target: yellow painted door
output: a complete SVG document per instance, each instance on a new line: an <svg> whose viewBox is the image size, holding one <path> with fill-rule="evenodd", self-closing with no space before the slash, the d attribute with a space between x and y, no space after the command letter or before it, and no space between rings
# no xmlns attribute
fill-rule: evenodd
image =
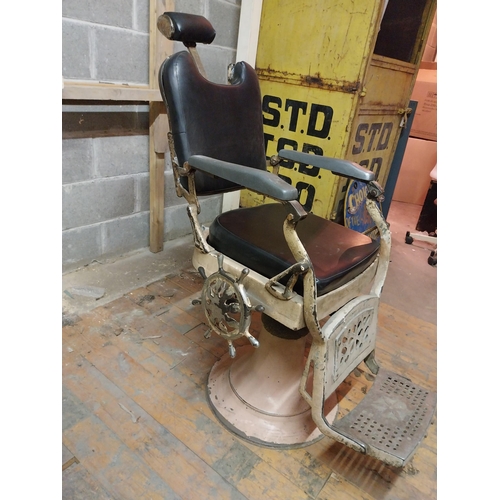
<svg viewBox="0 0 500 500"><path fill-rule="evenodd" d="M422 51L435 9L435 0L389 0L388 4L383 0L318 0L314 2L303 0L263 0L256 65L261 87L266 153L268 158L284 148L322 155L351 159L376 172L378 182L385 184L404 120ZM301 202L306 210L326 218L342 221L346 181L327 171L289 161L282 164L279 175L298 189ZM265 198L244 190L241 196L242 207L266 202Z"/></svg>
<svg viewBox="0 0 500 500"><path fill-rule="evenodd" d="M436 0L414 0L410 2L403 0L389 0L374 47L374 51L367 69L362 96L358 104L358 109L353 120L346 157L375 172L379 183L384 187L388 178L398 140L405 125L409 102L423 51L432 22L436 7ZM342 180L337 187L336 203L331 217L341 221L347 181Z"/></svg>
<svg viewBox="0 0 500 500"><path fill-rule="evenodd" d="M263 0L256 68L261 83L266 151L268 157L285 148L329 156L345 157L351 125L356 111L364 75L369 61L381 3L370 0L358 0L354 2L343 0L319 0L312 2L301 0ZM305 209L323 217L329 217L332 211L335 191L340 179L331 173L306 165L287 162L280 170L280 175L297 188ZM265 201L262 197L243 190L240 203L244 206L251 206Z"/></svg>

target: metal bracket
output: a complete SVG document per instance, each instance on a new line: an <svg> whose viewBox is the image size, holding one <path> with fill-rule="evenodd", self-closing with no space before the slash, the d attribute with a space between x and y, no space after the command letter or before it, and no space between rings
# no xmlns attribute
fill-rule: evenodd
<svg viewBox="0 0 500 500"><path fill-rule="evenodd" d="M293 289L297 281L299 276L305 274L310 269L310 265L306 261L302 261L291 266L281 273L270 279L265 285L265 289L275 298L286 301L291 299L293 293ZM282 278L291 275L287 283L283 292L280 292L274 288Z"/></svg>
<svg viewBox="0 0 500 500"><path fill-rule="evenodd" d="M412 113L412 108L406 107L408 108L402 108L398 109L398 114L402 115L402 117L400 123L400 128L406 128L407 123L408 119L408 115Z"/></svg>
<svg viewBox="0 0 500 500"><path fill-rule="evenodd" d="M374 181L370 181L367 185L368 190L367 193L367 198L378 201L379 203L383 202L385 198L384 194L384 190L380 184L378 182Z"/></svg>

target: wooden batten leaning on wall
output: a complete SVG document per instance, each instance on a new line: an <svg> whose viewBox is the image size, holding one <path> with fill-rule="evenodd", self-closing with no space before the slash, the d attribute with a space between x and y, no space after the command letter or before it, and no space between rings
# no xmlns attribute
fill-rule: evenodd
<svg viewBox="0 0 500 500"><path fill-rule="evenodd" d="M150 251L156 253L163 250L164 227L164 183L165 153L168 149L168 120L165 107L160 95L160 100L150 100L149 123L149 138L150 190ZM158 71L162 63L167 56L173 53L173 42L164 37L157 29L157 17L166 11L174 10L173 0L151 0L150 9L150 42L149 53L150 57L149 66L149 80L150 88L155 89L159 93Z"/></svg>
<svg viewBox="0 0 500 500"><path fill-rule="evenodd" d="M158 15L166 11L174 10L174 0L150 0L149 57L149 85L136 85L124 83L86 81L76 80L63 80L62 95L62 100L143 101L149 103L149 139L150 195L150 250L155 253L163 251L164 225L164 159L168 146L167 136L168 128L168 122L166 112L159 89L158 80L158 70L163 60L173 52L173 43L161 35L157 29L156 22Z"/></svg>

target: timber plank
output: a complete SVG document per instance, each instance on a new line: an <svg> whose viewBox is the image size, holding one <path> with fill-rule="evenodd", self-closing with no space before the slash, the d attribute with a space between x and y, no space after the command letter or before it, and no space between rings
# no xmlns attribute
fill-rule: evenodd
<svg viewBox="0 0 500 500"><path fill-rule="evenodd" d="M436 391L437 385L437 345L436 326L421 320L387 305L381 304L379 316L379 332L377 337L376 356L382 366L409 378L414 382L428 389Z"/></svg>
<svg viewBox="0 0 500 500"><path fill-rule="evenodd" d="M239 490L249 499L281 499L285 498L296 499L310 499L308 495L268 464L262 460L246 446L243 443L237 442L227 451L226 455L213 464L214 469L216 470L233 484L237 485Z"/></svg>
<svg viewBox="0 0 500 500"><path fill-rule="evenodd" d="M95 309L86 314L85 317L90 317L93 315L97 315L101 317L101 321L109 321L111 320L123 326L131 326L137 329L137 326L143 326L151 316L145 308L141 307L136 304L126 296L122 296L122 297Z"/></svg>
<svg viewBox="0 0 500 500"><path fill-rule="evenodd" d="M66 446L62 445L62 466L63 470L75 462L75 458L73 454Z"/></svg>
<svg viewBox="0 0 500 500"><path fill-rule="evenodd" d="M301 448L286 450L275 450L268 448L261 447L245 442L245 446L248 448L264 462L276 470L312 498L316 498L331 474L331 470L312 456L306 448Z"/></svg>
<svg viewBox="0 0 500 500"><path fill-rule="evenodd" d="M227 452L237 441L230 433L210 418L201 413L178 395L168 390L167 382L160 384L151 382L152 375L112 345L108 345L102 348L99 357L92 353L88 354L88 360L123 389L133 400L206 462L212 466L219 459L225 456ZM302 492L277 471L269 469L263 470L257 466L251 472L253 478L257 478L251 488L243 479L234 485L241 493L250 498L275 498L269 495L270 484L278 484L283 491L291 491L298 498L303 498ZM107 351L104 357L102 351Z"/></svg>
<svg viewBox="0 0 500 500"><path fill-rule="evenodd" d="M88 418L92 413L83 405L79 399L75 397L72 393L63 386L62 391L62 430L64 431L74 426L79 422ZM75 457L74 450L70 449L69 450Z"/></svg>
<svg viewBox="0 0 500 500"><path fill-rule="evenodd" d="M74 451L79 461L104 487L108 491L112 491L114 495L121 499L148 499L161 500L167 498L177 499L181 498L153 471L95 416L92 415L63 432L63 443Z"/></svg>
<svg viewBox="0 0 500 500"><path fill-rule="evenodd" d="M64 86L62 90L62 99L75 99L80 100L84 99L97 100L141 101L163 101L160 92L156 89L152 89L147 86L122 84L116 83L103 84L93 82L64 80Z"/></svg>
<svg viewBox="0 0 500 500"><path fill-rule="evenodd" d="M315 499L320 500L330 500L334 499L343 500L376 500L372 496L365 492L360 491L359 487L350 483L342 477L333 472L330 477Z"/></svg>
<svg viewBox="0 0 500 500"><path fill-rule="evenodd" d="M174 276L171 277L171 281L188 290L199 293L203 285L203 279L199 273L193 268L189 269L184 269Z"/></svg>
<svg viewBox="0 0 500 500"><path fill-rule="evenodd" d="M392 491L394 498L409 499L416 498L437 499L437 475L436 452L429 450L426 446L421 446L417 451L411 462L404 467L398 480L394 485Z"/></svg>
<svg viewBox="0 0 500 500"><path fill-rule="evenodd" d="M165 109L163 103L155 102L149 102L149 175L150 181L149 185L150 189L149 203L150 217L150 250L154 253L163 251L164 213L165 188L164 183L164 153L158 152L163 146L155 143L155 138L158 138L158 130L164 122L162 115ZM162 143L166 142L164 137Z"/></svg>
<svg viewBox="0 0 500 500"><path fill-rule="evenodd" d="M200 323L204 325L208 329L208 322L201 304L193 304L192 301L195 300L199 300L201 296L201 289L200 291L193 293L182 299L174 304L185 312L199 320Z"/></svg>
<svg viewBox="0 0 500 500"><path fill-rule="evenodd" d="M170 389L168 377L155 377L129 356L112 344L108 344L96 352L92 350L88 353L84 347L82 355L118 387L154 418L198 455L208 463L212 463L223 456L236 440L230 433L194 408L183 398ZM209 434L210 439L200 439L197 434Z"/></svg>
<svg viewBox="0 0 500 500"><path fill-rule="evenodd" d="M149 289L145 287L140 287L124 296L138 306L144 308L149 313L154 315L156 313L165 309L170 306L171 302L159 295L153 294Z"/></svg>
<svg viewBox="0 0 500 500"><path fill-rule="evenodd" d="M410 379L415 383L421 385L425 388L431 390L436 390L437 384L436 365L429 364L425 363L423 366L419 366L414 362L409 363L402 354L392 351L392 352L382 348L376 348L376 357L380 365L383 367Z"/></svg>
<svg viewBox="0 0 500 500"><path fill-rule="evenodd" d="M209 371L217 360L217 357L208 351L195 344L183 361L174 368L182 373L200 387L205 387Z"/></svg>
<svg viewBox="0 0 500 500"><path fill-rule="evenodd" d="M180 278L168 277L85 314L78 321L63 328L63 371L65 390L76 396L65 420L65 430L85 427L93 416L129 450L117 463L122 465L129 460L138 460L182 498L325 498L405 499L436 498L436 419L411 462L401 469L388 466L372 458L361 455L327 438L307 447L290 450L274 450L243 441L224 428L213 414L206 401L205 390L207 376L214 362L227 352L226 341L215 335L206 340L204 334L207 328L201 307L192 305L193 298L198 298L197 275L193 273ZM380 307L377 358L381 366L399 373L430 389L436 389L435 327L392 308ZM360 365L338 389L340 414L349 412L371 387L372 381L365 365ZM106 491L116 492L106 476L96 478L88 465L74 463L68 470L77 465L84 468L97 483L105 486ZM197 495L193 486L196 477L207 477L205 497ZM261 324L260 315L254 315L251 331L257 335ZM65 437L64 443L73 454L72 443Z"/></svg>
<svg viewBox="0 0 500 500"><path fill-rule="evenodd" d="M420 337L415 334L405 334L401 332L387 330L383 326L379 326L379 336L377 336L377 342L385 344L392 343L392 349L399 350L405 353L412 353L412 357L414 361L426 361L425 355L431 353L435 355L436 348L435 331L433 332L434 341L430 338L426 339L426 335L422 334ZM422 355L423 359L420 359L420 355Z"/></svg>
<svg viewBox="0 0 500 500"><path fill-rule="evenodd" d="M203 476L203 489L207 488L218 492L218 498L243 498L233 487L181 442L120 390L87 361L82 359L83 369L73 365L72 370L68 368L67 385L106 426L109 430L114 429L117 436L172 488L181 498L204 498L204 492L199 490L199 478ZM81 376L85 376L86 384L81 384ZM79 377L68 376L72 373L79 374Z"/></svg>
<svg viewBox="0 0 500 500"><path fill-rule="evenodd" d="M185 336L193 341L199 346L212 354L219 360L228 350L228 346L227 341L220 336L212 333L209 338L205 338L205 334L209 328L206 324L200 324L185 334Z"/></svg>
<svg viewBox="0 0 500 500"><path fill-rule="evenodd" d="M156 377L169 376L169 385L178 395L192 402L203 400L205 405L205 384L207 375L216 358L207 351L203 350L195 343L178 332L162 325L163 331L150 330L146 333L160 333L162 338L152 334L152 338L142 337L131 327L127 334L116 336L107 329L103 328L86 328L87 317L86 315L79 325L74 327L64 327L65 341L69 342L75 335L79 337L81 342L85 341L89 343L79 347L89 354L92 349L98 349L106 345L113 344L140 364ZM78 344L72 343L76 350ZM179 366L179 370L172 369ZM193 370L189 367L193 365Z"/></svg>
<svg viewBox="0 0 500 500"><path fill-rule="evenodd" d="M120 312L116 322L123 328L125 334L118 335L109 335L110 332L103 329L97 330L86 327L87 316L79 325L82 329L82 334L87 337L90 344L95 345L96 333L105 341L112 342L121 346L126 352L134 350L134 345L139 347L135 350L142 353L144 358L149 357L149 351L153 352L163 359L172 367L183 361L191 349L196 349L197 345L189 338L184 336L166 321L161 321L155 316L150 314L141 307L130 302L130 306L122 303L120 307L130 308L130 311L126 314ZM91 313L104 317L105 324L110 325L114 320L114 315L110 315L110 310L104 307L95 310ZM148 349L140 349L141 344ZM140 360L137 353L133 356Z"/></svg>
<svg viewBox="0 0 500 500"><path fill-rule="evenodd" d="M96 480L94 476L90 473L81 464L77 463L62 471L62 500L117 500Z"/></svg>
<svg viewBox="0 0 500 500"><path fill-rule="evenodd" d="M379 311L379 324L389 331L402 332L406 335L414 335L419 338L423 338L426 343L428 338L432 343L435 339L436 325L421 319L415 316L395 308L385 303L381 300Z"/></svg>
<svg viewBox="0 0 500 500"><path fill-rule="evenodd" d="M377 339L377 347L381 347L388 351L388 352L397 353L405 357L405 362L413 363L417 366L423 364L428 364L429 365L436 362L436 343L433 347L427 346L422 346L417 338L408 336L403 338L397 335L388 333L381 329L379 329L380 335Z"/></svg>
<svg viewBox="0 0 500 500"><path fill-rule="evenodd" d="M335 477L356 486L360 495L364 495L368 498L381 499L431 499L436 498L435 489L435 456L433 452L419 448L411 462L401 469L387 465L376 459L356 452L331 440L323 440L311 446L317 449L318 457L335 472ZM417 468L422 466L426 473L419 477L415 475L421 471ZM332 485L325 485L328 491L334 486L339 487L334 480ZM427 460L428 464L424 465Z"/></svg>
<svg viewBox="0 0 500 500"><path fill-rule="evenodd" d="M144 352L148 351L155 354L166 362L172 368L183 362L190 355L191 351L198 348L197 344L170 327L163 327L159 329L152 328L147 330L143 329L140 336L134 339L130 338L126 339L122 339L121 345L124 349L126 342L134 341L139 343Z"/></svg>
<svg viewBox="0 0 500 500"><path fill-rule="evenodd" d="M178 331L182 334L185 334L199 325L203 322L198 318L189 314L182 309L176 305L172 305L170 309L157 318L164 323L169 325Z"/></svg>
<svg viewBox="0 0 500 500"><path fill-rule="evenodd" d="M226 455L227 450L239 440L234 437L219 424L209 409L204 398L204 392L199 388L196 397L198 404L189 406L187 402L177 395L177 401L172 402L169 396L174 397L168 390L168 377L162 374L155 377L138 363L112 343L123 342L121 338L108 333L110 340L103 342L104 339L96 328L86 335L95 336L94 347L81 341L79 347L85 358L108 378L118 377L114 382L122 387L131 398L169 430L178 433L178 437L192 449L196 454L209 463L212 463ZM292 494L291 498L301 498L309 496L274 468L267 466L266 471L258 467L251 471L254 477L262 477L258 486L243 481L244 486L234 485L239 491L261 499L272 483L280 485ZM193 387L192 374L196 371L186 367L186 374L179 372ZM214 359L211 359L204 369L200 370L200 375L204 370L205 376ZM163 393L153 401L155 393L161 388ZM210 439L200 439L199 436L208 434ZM199 348L205 356L209 352ZM240 444L245 449L254 456L252 451ZM72 352L65 355L70 356L76 354ZM196 408L203 408L202 414ZM64 330L68 332L72 329L68 327ZM143 370L148 374L139 374ZM175 410L175 419L171 410ZM140 379L148 379L143 383ZM167 406L170 413L165 411ZM156 379L153 384L151 378Z"/></svg>
<svg viewBox="0 0 500 500"><path fill-rule="evenodd" d="M264 498L272 500L281 500L285 498L292 500L310 499L310 497L298 487L281 474L264 462L260 460L255 466L248 475L240 480L238 484L238 489L249 499L260 500Z"/></svg>
<svg viewBox="0 0 500 500"><path fill-rule="evenodd" d="M166 278L152 283L146 286L147 290L152 294L157 295L161 297L165 300L170 303L177 303L184 298L190 296L192 293L192 291L181 286L181 284L174 281L167 276Z"/></svg>

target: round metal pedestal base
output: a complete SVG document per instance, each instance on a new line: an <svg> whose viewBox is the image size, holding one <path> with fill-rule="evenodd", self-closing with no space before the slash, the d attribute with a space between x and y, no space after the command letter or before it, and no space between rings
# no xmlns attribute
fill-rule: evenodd
<svg viewBox="0 0 500 500"><path fill-rule="evenodd" d="M276 448L290 448L306 446L324 437L312 419L310 407L299 393L299 386L305 363L305 339L291 340L275 338L263 329L259 338L260 346L257 350L250 346L240 347L234 360L227 354L214 365L209 375L207 390L209 404L217 417L225 427L240 437L258 445ZM335 418L338 407L334 394L329 400L327 420L331 423Z"/></svg>

